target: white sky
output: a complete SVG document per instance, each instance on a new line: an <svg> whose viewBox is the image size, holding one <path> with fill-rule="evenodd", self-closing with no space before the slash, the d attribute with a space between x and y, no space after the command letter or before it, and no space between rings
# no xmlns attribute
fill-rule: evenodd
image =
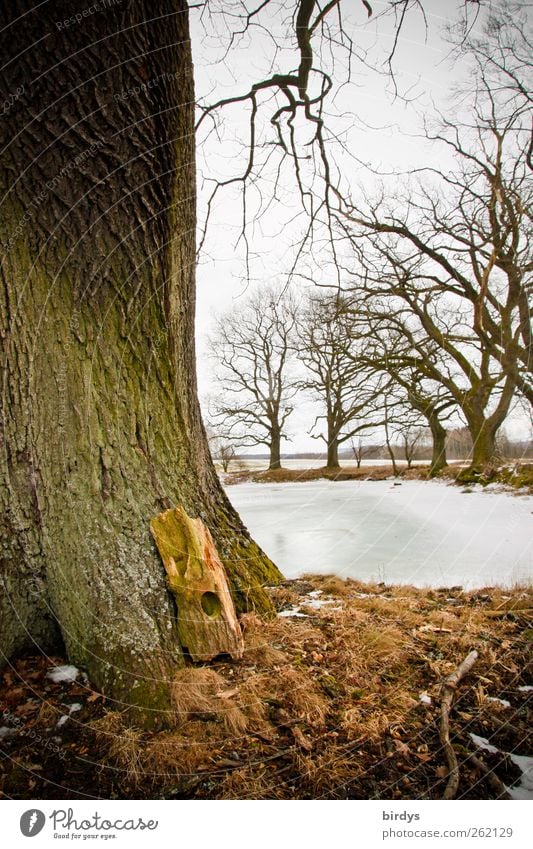
<svg viewBox="0 0 533 849"><path fill-rule="evenodd" d="M452 85L465 79L463 66L450 63L449 46L441 35L446 22L455 21L463 4L454 0L423 0L428 26L427 31L421 14L414 9L404 25L393 64L399 92L409 91L412 103L395 98L390 80L354 60L351 83L337 91L330 111L337 116L328 123L337 132L344 132L347 145L357 158L383 170L404 169L430 163L443 154L413 136L421 129L421 114L434 103L448 104ZM214 208L198 272L197 321L198 374L201 398L213 391L212 366L206 356L206 340L215 314L234 308L251 292L245 278L245 258L243 242L238 240L241 221L241 186L221 190ZM287 73L298 63L293 44L278 54L273 68L270 64L274 55L269 34L261 30L244 39L223 59L228 40L223 20L200 19L200 10L191 10L191 22L197 98L205 97L210 102L249 90L251 84L276 72ZM301 233L304 219L289 223L299 209L294 176L288 169L283 180L285 192L259 222L254 222L256 212L254 191L250 196L251 287L279 279L290 270L295 254L293 245ZM200 147L198 155L200 223L211 187L203 178L215 174L222 180L242 173L249 122L249 104L240 104L226 109L219 137L212 133L206 141L199 136ZM344 7L354 9L346 27L356 47L367 49L374 65L379 67L392 48L392 21L374 17L389 4L372 2L375 14L369 21L362 4L345 2ZM307 436L317 408L305 403L288 421L293 440L285 445L285 451L321 450L323 444ZM339 167L353 188L368 178L365 169L338 152ZM292 9L294 5L281 2L269 12L268 31L275 35L285 31L282 9ZM273 139L268 122L272 109L266 104L263 140ZM528 426L515 424L510 431L519 438L526 435ZM337 79L344 76L343 60L337 67ZM262 188L263 198L270 193L266 180Z"/></svg>

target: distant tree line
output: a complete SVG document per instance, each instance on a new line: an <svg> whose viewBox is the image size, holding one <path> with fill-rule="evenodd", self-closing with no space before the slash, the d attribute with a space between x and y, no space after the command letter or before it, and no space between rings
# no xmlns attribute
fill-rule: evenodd
<svg viewBox="0 0 533 849"><path fill-rule="evenodd" d="M378 333L380 326L366 324L351 299L337 293L313 289L305 297L267 286L241 303L240 308L218 318L210 344L219 390L210 400L210 438L212 449L224 471L243 449L258 448L269 452L269 469L280 469L282 443L289 439L288 424L299 402L309 398L317 412L309 434L324 443L327 467L339 467L341 457L352 456L358 465L365 459L389 456L394 467L401 458L410 467L414 460L429 459L431 474L436 474L447 464L447 454L455 459L471 457L477 468L481 452L475 451L476 429L462 424L467 418L461 405L436 381L427 376L425 360L415 361L401 369L394 354L395 337L387 349ZM489 450L483 454L483 465L500 456L513 456L518 451L527 454L527 446L513 446L502 431L497 432ZM439 362L446 362L441 352Z"/></svg>

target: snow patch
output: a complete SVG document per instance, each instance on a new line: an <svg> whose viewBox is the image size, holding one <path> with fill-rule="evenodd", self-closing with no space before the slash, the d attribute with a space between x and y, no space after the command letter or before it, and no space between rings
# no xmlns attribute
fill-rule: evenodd
<svg viewBox="0 0 533 849"><path fill-rule="evenodd" d="M531 685L522 685L524 686L519 686L518 689L521 692L528 692L533 691L533 686Z"/></svg>
<svg viewBox="0 0 533 849"><path fill-rule="evenodd" d="M67 721L72 714L81 710L83 706L79 703L74 703L70 705L63 705L69 709L68 714L62 715L56 724L56 727L62 727Z"/></svg>
<svg viewBox="0 0 533 849"><path fill-rule="evenodd" d="M318 610L326 606L330 605L335 604L335 599L329 598L318 598L316 593L321 593L321 591L314 591L307 594L312 597L309 601L305 600L305 605L310 608ZM335 610L341 608L337 607L331 609Z"/></svg>
<svg viewBox="0 0 533 849"><path fill-rule="evenodd" d="M508 700L499 698L500 697L487 697L488 701L501 704L502 706L506 708L510 708L511 704Z"/></svg>
<svg viewBox="0 0 533 849"><path fill-rule="evenodd" d="M289 618L293 617L304 618L309 618L305 614L301 613L299 607L293 607L282 611L278 613L278 618Z"/></svg>
<svg viewBox="0 0 533 849"><path fill-rule="evenodd" d="M4 739L13 736L17 733L18 729L8 727L6 726L2 726L4 727L0 727L0 739Z"/></svg>
<svg viewBox="0 0 533 849"><path fill-rule="evenodd" d="M506 789L512 799L519 800L533 800L533 757L517 755L513 753L508 753L502 752L502 754L507 754L511 760L520 770L522 774L519 781L511 786L506 786ZM487 739L474 734L470 733L470 737L477 747L492 753L498 753L501 751L491 744Z"/></svg>
<svg viewBox="0 0 533 849"><path fill-rule="evenodd" d="M473 733L470 733L470 737L476 746L480 749L485 750L492 753L497 753L499 752L498 748L489 743L489 741L485 738L477 735Z"/></svg>
<svg viewBox="0 0 533 849"><path fill-rule="evenodd" d="M533 800L533 757L510 754L510 757L514 764L518 766L522 773L519 783L506 788L513 799L518 800Z"/></svg>
<svg viewBox="0 0 533 849"><path fill-rule="evenodd" d="M77 678L79 674L79 670L75 666L69 665L55 667L47 672L47 677L55 683L73 683Z"/></svg>

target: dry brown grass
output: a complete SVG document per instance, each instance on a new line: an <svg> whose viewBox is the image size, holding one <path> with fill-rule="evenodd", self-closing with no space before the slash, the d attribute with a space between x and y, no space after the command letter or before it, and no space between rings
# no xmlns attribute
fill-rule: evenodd
<svg viewBox="0 0 533 849"><path fill-rule="evenodd" d="M283 788L275 772L268 769L265 764L260 764L233 771L223 778L218 787L217 798L226 800L231 799L269 799L284 798Z"/></svg>
<svg viewBox="0 0 533 849"><path fill-rule="evenodd" d="M198 714L217 713L221 706L219 694L225 690L227 684L222 677L212 669L207 667L190 667L179 671L176 676L172 688L172 703L180 722Z"/></svg>
<svg viewBox="0 0 533 849"><path fill-rule="evenodd" d="M118 712L110 711L97 720L91 723L92 728L96 735L97 740L105 747L106 755L106 761L112 764L123 773L126 782L137 784L144 775L143 764L142 732L138 729L127 724L125 715Z"/></svg>
<svg viewBox="0 0 533 849"><path fill-rule="evenodd" d="M43 700L40 705L37 717L37 724L47 727L55 726L61 715L61 712L52 704L48 700Z"/></svg>
<svg viewBox="0 0 533 849"><path fill-rule="evenodd" d="M99 718L91 722L91 726L95 733L105 742L105 738L112 738L119 734L126 724L125 715L116 711L108 711Z"/></svg>
<svg viewBox="0 0 533 849"><path fill-rule="evenodd" d="M281 645L267 637L268 630L262 620L254 614L246 614L241 620L245 642L245 646L244 657L246 661L263 667L269 667L281 665L288 662L287 656L281 649Z"/></svg>
<svg viewBox="0 0 533 849"><path fill-rule="evenodd" d="M197 722L189 722L177 731L158 734L147 741L143 759L145 771L154 779L158 778L192 775L212 765L212 756L225 738L224 729L215 727L213 723Z"/></svg>
<svg viewBox="0 0 533 849"><path fill-rule="evenodd" d="M327 709L327 699L319 686L307 672L297 670L290 666L286 666L277 670L276 674L264 673L255 674L244 681L240 688L241 693L246 697L261 702L269 702L280 703L287 715L288 720L298 719L311 726L319 726L323 725Z"/></svg>
<svg viewBox="0 0 533 849"><path fill-rule="evenodd" d="M175 679L173 697L178 723L173 731L162 733L125 732L124 716L108 713L94 728L106 742L107 758L118 766L130 783L153 788L192 780L209 798L341 798L395 786L392 798L408 798L420 773L419 792L438 798L438 767L443 765L437 729L441 682L473 647L480 653L471 681L466 682L453 721L466 724L485 736L495 723L510 728L504 706L491 700L520 675L529 644L525 610L531 607L533 591L523 587L507 592L496 589L473 593L395 587L311 576L269 591L279 609L296 606L308 611L309 617L262 619L252 613L242 617L245 651L242 661L182 669ZM307 604L311 589L321 589L320 598L333 601L315 610ZM501 617L490 616L496 610L506 612L506 605L511 612ZM428 694L431 704L420 702L420 693ZM367 776L378 770L369 785Z"/></svg>
<svg viewBox="0 0 533 849"><path fill-rule="evenodd" d="M366 465L358 469L355 465L338 469L327 468L262 470L240 470L224 475L225 485L237 484L250 481L260 483L306 482L324 479L337 481L356 480L385 480L393 477L392 465ZM469 483L479 483L483 485L490 483L497 483L508 489L524 489L533 492L533 463L511 462L503 466L486 468L482 474L473 473L461 464L451 464L439 473L439 477L462 486ZM397 478L408 480L427 480L430 476L430 465L416 465L409 469L400 461Z"/></svg>
<svg viewBox="0 0 533 849"><path fill-rule="evenodd" d="M325 580L321 585L322 592L334 596L346 596L350 593L351 587L350 582L341 579L333 576Z"/></svg>
<svg viewBox="0 0 533 849"><path fill-rule="evenodd" d="M392 476L392 466L366 466L358 469L355 465L350 467L334 468L291 469L267 470L242 470L228 473L223 477L226 485L237 484L250 481L261 483L305 482L323 479L340 481L353 480L384 480ZM409 477L427 477L427 467L418 466L409 472ZM400 477L407 472L405 465L400 471Z"/></svg>
<svg viewBox="0 0 533 849"><path fill-rule="evenodd" d="M311 622L305 619L292 620L287 618L279 618L263 620L254 615L247 615L244 619L245 660L255 663L262 657L266 657L268 666L282 665L287 663L289 655L298 655L324 646L324 637L320 630ZM298 600L293 596L288 603L293 604Z"/></svg>
<svg viewBox="0 0 533 849"><path fill-rule="evenodd" d="M172 693L174 706L180 722L204 716L208 720L223 723L226 731L229 735L243 735L251 724L262 723L264 715L264 710L258 699L254 699L248 691L229 682L212 669L205 667L181 669L174 680Z"/></svg>

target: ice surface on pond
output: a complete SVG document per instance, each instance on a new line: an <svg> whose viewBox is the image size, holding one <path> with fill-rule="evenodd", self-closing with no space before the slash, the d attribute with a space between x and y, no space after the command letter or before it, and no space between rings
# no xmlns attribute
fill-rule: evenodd
<svg viewBox="0 0 533 849"><path fill-rule="evenodd" d="M253 536L289 579L308 573L332 573L340 576L391 583L409 583L419 586L460 586L470 589L491 585L511 586L515 583L530 582L533 578L533 496L514 497L508 493L478 490L466 494L459 487L439 482L403 481L399 487L392 480L335 482L324 480L304 483L265 484L249 483L227 487L227 493Z"/></svg>

